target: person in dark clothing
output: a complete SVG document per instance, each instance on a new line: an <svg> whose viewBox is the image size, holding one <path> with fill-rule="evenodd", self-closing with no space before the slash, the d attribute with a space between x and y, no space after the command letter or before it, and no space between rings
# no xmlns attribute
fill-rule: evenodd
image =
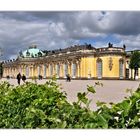
<svg viewBox="0 0 140 140"><path fill-rule="evenodd" d="M21 75L19 72L17 76L17 81L20 86Z"/></svg>
<svg viewBox="0 0 140 140"><path fill-rule="evenodd" d="M26 77L23 73L22 79L25 84Z"/></svg>
<svg viewBox="0 0 140 140"><path fill-rule="evenodd" d="M69 74L68 76L68 80L70 83L71 79L71 76Z"/></svg>
<svg viewBox="0 0 140 140"><path fill-rule="evenodd" d="M70 82L71 80L71 78L69 74L66 75L67 80L66 81Z"/></svg>
<svg viewBox="0 0 140 140"><path fill-rule="evenodd" d="M68 83L68 74L66 74L66 80Z"/></svg>
<svg viewBox="0 0 140 140"><path fill-rule="evenodd" d="M38 78L40 80L42 80L43 76L42 78L42 75L39 75Z"/></svg>

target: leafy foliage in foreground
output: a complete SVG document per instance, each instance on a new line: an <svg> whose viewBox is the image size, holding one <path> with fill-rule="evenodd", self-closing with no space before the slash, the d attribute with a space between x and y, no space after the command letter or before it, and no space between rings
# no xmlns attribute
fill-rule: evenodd
<svg viewBox="0 0 140 140"><path fill-rule="evenodd" d="M15 87L6 82L0 84L0 128L140 128L140 88L130 97L126 99L122 102L117 104L111 104L111 108L107 107L105 103L99 102L97 103L98 109L97 111L90 110L88 106L90 102L87 96L90 93L95 93L95 86L103 84L97 83L93 86L87 86L87 92L82 93L78 93L78 100L71 105L67 100L65 93L59 91L59 87L56 82L52 80L43 85L39 85L32 83L27 83L23 85ZM85 107L81 108L81 104L85 104Z"/></svg>

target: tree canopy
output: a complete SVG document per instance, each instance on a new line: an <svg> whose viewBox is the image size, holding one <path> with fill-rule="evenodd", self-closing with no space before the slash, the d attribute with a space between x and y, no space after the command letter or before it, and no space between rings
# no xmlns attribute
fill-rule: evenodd
<svg viewBox="0 0 140 140"><path fill-rule="evenodd" d="M134 51L132 55L130 61L130 65L128 66L132 69L140 68L140 52L138 51Z"/></svg>

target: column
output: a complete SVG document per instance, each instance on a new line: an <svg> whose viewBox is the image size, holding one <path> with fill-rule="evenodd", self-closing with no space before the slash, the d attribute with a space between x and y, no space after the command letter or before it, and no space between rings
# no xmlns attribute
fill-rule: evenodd
<svg viewBox="0 0 140 140"><path fill-rule="evenodd" d="M3 77L6 77L6 69L4 67L3 73Z"/></svg>
<svg viewBox="0 0 140 140"><path fill-rule="evenodd" d="M64 77L63 74L64 76L63 67L63 63L61 61L60 68L60 77Z"/></svg>
<svg viewBox="0 0 140 140"><path fill-rule="evenodd" d="M53 76L56 75L56 65L55 64L51 65L53 66L53 75L52 73Z"/></svg>
<svg viewBox="0 0 140 140"><path fill-rule="evenodd" d="M46 77L49 77L49 65L46 65Z"/></svg>
<svg viewBox="0 0 140 140"><path fill-rule="evenodd" d="M20 72L22 72L21 69L21 65L19 65L18 72L22 73Z"/></svg>
<svg viewBox="0 0 140 140"><path fill-rule="evenodd" d="M38 72L37 65L34 65L34 76L37 77L38 77Z"/></svg>
<svg viewBox="0 0 140 140"><path fill-rule="evenodd" d="M9 67L9 76L11 77L12 76L11 71L11 67Z"/></svg>
<svg viewBox="0 0 140 140"><path fill-rule="evenodd" d="M44 72L44 68L43 70L44 66L45 65L41 64L40 69L40 74L43 78Z"/></svg>
<svg viewBox="0 0 140 140"><path fill-rule="evenodd" d="M12 70L13 75L13 79L15 77L14 66Z"/></svg>
<svg viewBox="0 0 140 140"><path fill-rule="evenodd" d="M38 67L38 77L40 74L40 64Z"/></svg>
<svg viewBox="0 0 140 140"><path fill-rule="evenodd" d="M9 68L7 68L7 76L9 76Z"/></svg>
<svg viewBox="0 0 140 140"><path fill-rule="evenodd" d="M71 77L72 76L71 63L72 62L68 62L68 75L69 73Z"/></svg>
<svg viewBox="0 0 140 140"><path fill-rule="evenodd" d="M31 74L32 72L31 77L35 76L34 75L33 64L31 67Z"/></svg>
<svg viewBox="0 0 140 140"><path fill-rule="evenodd" d="M23 68L23 74L26 75L26 65L24 65Z"/></svg>

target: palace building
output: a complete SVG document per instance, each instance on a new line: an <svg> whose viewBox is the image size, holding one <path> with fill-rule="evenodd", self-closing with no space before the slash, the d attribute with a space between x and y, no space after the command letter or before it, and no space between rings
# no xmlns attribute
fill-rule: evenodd
<svg viewBox="0 0 140 140"><path fill-rule="evenodd" d="M122 47L114 47L113 44L109 43L107 47L101 48L96 48L92 46L89 44L81 45L77 45L73 46L63 49L48 51L47 50L43 51L39 50L36 45L33 45L26 50L22 52L20 52L16 60L13 60L5 61L3 65L3 77L7 77L7 76L15 78L19 72L22 74L24 74L27 78L31 78L41 76L44 78L50 78L55 75L57 76L55 77L62 79L62 78L66 78L67 73L68 74L74 79L128 79L134 76L134 69L133 72L129 69L129 64L131 52L126 53L125 49L125 45ZM140 78L140 68L137 73L138 78Z"/></svg>

